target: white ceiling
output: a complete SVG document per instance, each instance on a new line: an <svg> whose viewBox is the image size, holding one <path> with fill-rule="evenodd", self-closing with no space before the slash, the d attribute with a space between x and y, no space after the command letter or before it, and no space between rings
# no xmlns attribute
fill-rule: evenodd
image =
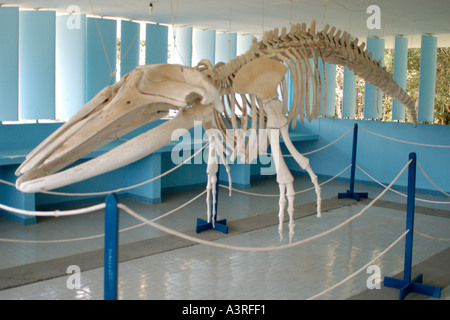
<svg viewBox="0 0 450 320"><path fill-rule="evenodd" d="M229 31L241 33L249 33L259 36L263 31L279 27L288 27L290 23L304 22L309 24L311 20L317 20L317 29L327 23L332 26L348 31L354 36L362 40L369 36L378 36L386 39L386 47L391 47L393 36L399 34L407 36L412 47L420 46L420 35L424 33L437 35L438 39L438 46L450 47L450 0L291 0L134 0L17 0L6 4L15 4L23 8L51 8L65 13L70 5L77 5L83 13L148 21L179 26L190 26L202 29L214 29L218 31ZM366 25L366 20L372 15L367 13L368 5L376 5L380 7L381 19L381 29L369 30ZM149 2L153 2L153 13L149 15Z"/></svg>

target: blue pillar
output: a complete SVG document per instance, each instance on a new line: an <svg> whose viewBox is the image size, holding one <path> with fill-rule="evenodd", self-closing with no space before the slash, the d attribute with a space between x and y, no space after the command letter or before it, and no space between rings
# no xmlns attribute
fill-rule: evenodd
<svg viewBox="0 0 450 320"><path fill-rule="evenodd" d="M437 38L429 35L422 35L421 49L420 66L419 91L418 118L418 122L432 122L434 117L434 106L435 92L436 70L437 48Z"/></svg>
<svg viewBox="0 0 450 320"><path fill-rule="evenodd" d="M192 40L192 65L195 66L201 61L199 60L205 59L209 60L214 66L215 62L215 52L216 34L215 30L194 30Z"/></svg>
<svg viewBox="0 0 450 320"><path fill-rule="evenodd" d="M236 57L237 47L237 33L216 33L215 54L215 63L222 62L226 63L232 59Z"/></svg>
<svg viewBox="0 0 450 320"><path fill-rule="evenodd" d="M344 66L343 92L342 113L342 117L355 117L356 97L356 76L351 70Z"/></svg>
<svg viewBox="0 0 450 320"><path fill-rule="evenodd" d="M106 198L105 217L104 265L104 300L117 300L118 272L118 239L119 235L118 230L119 224L119 220L117 204L117 198L115 194L111 194Z"/></svg>
<svg viewBox="0 0 450 320"><path fill-rule="evenodd" d="M252 43L252 39L255 37L252 35L239 35L237 36L236 55L240 55L248 51Z"/></svg>
<svg viewBox="0 0 450 320"><path fill-rule="evenodd" d="M172 30L174 37L173 59L172 64L179 64L191 67L192 63L192 47L193 27L177 27Z"/></svg>
<svg viewBox="0 0 450 320"><path fill-rule="evenodd" d="M116 68L117 31L116 20L95 18L87 17L87 51L86 56L87 60L86 75L86 101L90 101L96 94L104 88L114 83L116 77L114 73Z"/></svg>
<svg viewBox="0 0 450 320"><path fill-rule="evenodd" d="M335 116L335 107L336 79L336 69L337 69L336 65L332 64L325 63L326 72L327 78L327 101L325 113L325 116Z"/></svg>
<svg viewBox="0 0 450 320"><path fill-rule="evenodd" d="M150 64L167 63L168 57L168 27L160 25L147 23L146 26L146 64Z"/></svg>
<svg viewBox="0 0 450 320"><path fill-rule="evenodd" d="M377 95L377 88L367 82L365 84L364 116L364 118L371 119L378 119L382 117L382 91L378 89L378 98ZM383 65L384 57L384 53L385 43L384 39L382 39L371 37L367 37L367 50L372 53L372 60L381 60Z"/></svg>
<svg viewBox="0 0 450 320"><path fill-rule="evenodd" d="M13 121L18 120L19 114L18 108L19 98L18 88L19 70L19 12L18 7L0 7L0 78L0 95L1 99L0 106L0 121Z"/></svg>
<svg viewBox="0 0 450 320"><path fill-rule="evenodd" d="M120 58L120 76L122 77L135 69L139 65L140 45L140 24L132 21L122 20L121 23L121 35Z"/></svg>
<svg viewBox="0 0 450 320"><path fill-rule="evenodd" d="M408 43L408 39L400 36L396 36L395 39L394 62L393 79L398 83L401 88L406 89L407 69ZM392 120L405 120L405 107L401 103L394 99L392 109Z"/></svg>
<svg viewBox="0 0 450 320"><path fill-rule="evenodd" d="M56 17L56 94L55 92L56 116L57 119L68 119L80 109L86 102L86 14L73 14L71 15L60 15Z"/></svg>
<svg viewBox="0 0 450 320"><path fill-rule="evenodd" d="M55 119L55 114L55 24L56 15L55 11L19 11L19 119Z"/></svg>

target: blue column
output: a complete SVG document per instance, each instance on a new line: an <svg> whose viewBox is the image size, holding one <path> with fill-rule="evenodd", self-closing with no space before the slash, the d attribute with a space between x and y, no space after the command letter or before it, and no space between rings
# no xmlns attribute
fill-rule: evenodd
<svg viewBox="0 0 450 320"><path fill-rule="evenodd" d="M0 78L0 95L1 99L0 104L0 121L8 120L13 121L18 120L19 111L18 110L19 97L18 88L19 66L19 12L18 7L0 7Z"/></svg>
<svg viewBox="0 0 450 320"><path fill-rule="evenodd" d="M56 119L68 119L82 107L86 102L86 20L86 14L74 14L72 15L61 15L56 17L56 64L55 68L56 74L56 90L55 94L56 114ZM71 23L73 19L77 23Z"/></svg>
<svg viewBox="0 0 450 320"><path fill-rule="evenodd" d="M140 43L140 24L132 21L122 20L121 23L121 36L120 59L120 76L122 77L127 74L133 70L139 65Z"/></svg>
<svg viewBox="0 0 450 320"><path fill-rule="evenodd" d="M393 79L398 83L401 88L406 89L407 69L408 43L408 39L400 36L396 36L395 39L394 62ZM392 109L392 120L405 120L405 107L401 103L394 99Z"/></svg>
<svg viewBox="0 0 450 320"><path fill-rule="evenodd" d="M216 38L216 34L215 30L194 30L192 40L192 66L196 66L202 59L206 59L210 61L214 66L215 62L215 52Z"/></svg>
<svg viewBox="0 0 450 320"><path fill-rule="evenodd" d="M160 25L152 24L148 23L146 26L146 64L167 63L168 57L168 27Z"/></svg>
<svg viewBox="0 0 450 320"><path fill-rule="evenodd" d="M55 11L19 11L19 119L55 119L55 20L56 16Z"/></svg>
<svg viewBox="0 0 450 320"><path fill-rule="evenodd" d="M216 33L215 56L215 63L222 62L226 63L232 59L236 57L237 47L237 33Z"/></svg>
<svg viewBox="0 0 450 320"><path fill-rule="evenodd" d="M116 20L95 18L87 17L87 51L86 55L87 59L86 76L86 101L91 100L99 91L115 82L116 57L117 41L117 29Z"/></svg>
<svg viewBox="0 0 450 320"><path fill-rule="evenodd" d="M193 27L177 27L173 28L174 38L173 59L172 64L179 64L187 66L192 66L192 47Z"/></svg>
<svg viewBox="0 0 450 320"><path fill-rule="evenodd" d="M342 113L342 117L355 117L356 97L356 76L351 70L344 66L343 92Z"/></svg>
<svg viewBox="0 0 450 320"><path fill-rule="evenodd" d="M327 78L327 103L325 112L325 116L335 116L335 102L336 96L335 98L336 88L336 65L332 64L325 63L326 72Z"/></svg>
<svg viewBox="0 0 450 320"><path fill-rule="evenodd" d="M237 38L237 44L236 51L236 55L240 55L246 52L250 47L252 43L252 39L255 37L252 35L238 35Z"/></svg>
<svg viewBox="0 0 450 320"><path fill-rule="evenodd" d="M420 66L419 91L418 118L418 122L432 122L434 117L434 106L435 92L436 70L437 48L437 38L429 35L422 35L421 49Z"/></svg>
<svg viewBox="0 0 450 320"><path fill-rule="evenodd" d="M365 84L364 117L368 119L376 119L381 118L382 114L382 91L378 89L378 99L376 95L377 88L370 84L366 82ZM382 39L371 37L367 37L367 50L372 53L372 60L380 60L384 61L384 51L385 43L384 39ZM377 101L378 103L376 107Z"/></svg>

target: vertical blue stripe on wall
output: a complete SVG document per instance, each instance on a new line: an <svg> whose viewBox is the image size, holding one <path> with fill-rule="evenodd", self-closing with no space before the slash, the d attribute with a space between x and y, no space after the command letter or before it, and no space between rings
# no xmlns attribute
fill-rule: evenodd
<svg viewBox="0 0 450 320"><path fill-rule="evenodd" d="M56 103L56 119L68 119L75 113L85 104L86 94L86 14L73 14L71 15L60 15L56 17L56 91L55 95Z"/></svg>
<svg viewBox="0 0 450 320"><path fill-rule="evenodd" d="M132 21L122 20L121 23L121 35L120 58L120 72L122 77L130 72L136 68L139 64L140 42L140 24Z"/></svg>
<svg viewBox="0 0 450 320"><path fill-rule="evenodd" d="M91 100L99 91L115 82L116 57L117 37L117 29L116 20L95 18L87 17L87 50L86 55L87 59L86 66L86 101Z"/></svg>
<svg viewBox="0 0 450 320"><path fill-rule="evenodd" d="M226 63L232 59L236 57L237 43L237 33L216 33L215 54L215 63L222 62Z"/></svg>
<svg viewBox="0 0 450 320"><path fill-rule="evenodd" d="M337 68L336 65L332 64L325 63L326 72L327 78L327 103L325 112L325 116L335 116L335 104L336 96L335 98L336 90L336 77L337 71L336 73Z"/></svg>
<svg viewBox="0 0 450 320"><path fill-rule="evenodd" d="M374 119L381 118L382 112L382 91L378 89L378 98L376 98L376 94L377 88L367 82L365 84L364 117L368 119ZM382 39L371 37L367 37L367 50L372 53L372 60L381 60L383 66L384 58L384 51L385 43L384 39ZM376 105L377 100L378 104Z"/></svg>
<svg viewBox="0 0 450 320"><path fill-rule="evenodd" d="M216 30L193 30L192 47L192 65L195 66L203 59L208 59L214 66L215 62L215 54L216 34Z"/></svg>
<svg viewBox="0 0 450 320"><path fill-rule="evenodd" d="M237 42L236 55L240 55L248 51L252 43L252 39L255 37L252 35L238 35L237 38Z"/></svg>
<svg viewBox="0 0 450 320"><path fill-rule="evenodd" d="M435 86L436 76L437 45L437 38L429 35L422 35L421 44L420 70L419 87L418 122L432 122L434 115Z"/></svg>
<svg viewBox="0 0 450 320"><path fill-rule="evenodd" d="M342 117L355 117L356 97L356 76L351 70L344 66L343 90L342 114Z"/></svg>
<svg viewBox="0 0 450 320"><path fill-rule="evenodd" d="M173 28L174 38L173 59L172 63L177 64L188 66L192 66L192 45L193 27L177 27Z"/></svg>
<svg viewBox="0 0 450 320"><path fill-rule="evenodd" d="M0 121L10 120L11 121L18 120L18 88L19 66L19 12L18 7L0 7L0 91Z"/></svg>
<svg viewBox="0 0 450 320"><path fill-rule="evenodd" d="M404 89L406 88L407 70L408 43L408 39L396 35L395 40L394 60L393 75L393 79L397 82L400 87ZM392 109L392 120L405 120L405 107L401 103L394 99Z"/></svg>
<svg viewBox="0 0 450 320"><path fill-rule="evenodd" d="M146 26L146 64L152 64L167 63L168 57L168 27L160 25L152 24L148 23Z"/></svg>
<svg viewBox="0 0 450 320"><path fill-rule="evenodd" d="M55 119L55 34L56 16L55 11L19 11L19 119Z"/></svg>

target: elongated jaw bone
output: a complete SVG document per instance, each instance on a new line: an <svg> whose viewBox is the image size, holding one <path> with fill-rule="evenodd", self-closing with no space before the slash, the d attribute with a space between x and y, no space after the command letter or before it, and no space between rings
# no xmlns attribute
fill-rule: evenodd
<svg viewBox="0 0 450 320"><path fill-rule="evenodd" d="M36 192L54 189L78 182L119 168L136 161L154 152L170 142L172 132L179 128L191 129L196 121L206 120L212 113L212 108L222 111L222 106L218 92L205 78L200 72L192 68L175 65L157 64L153 65L140 66L116 83L103 89L68 121L46 139L31 152L17 170L16 175L20 176L16 182L16 187L23 192ZM97 157L78 165L65 169L79 159L102 146L148 123L159 119L166 115L170 109L179 109L178 116L140 135Z"/></svg>

